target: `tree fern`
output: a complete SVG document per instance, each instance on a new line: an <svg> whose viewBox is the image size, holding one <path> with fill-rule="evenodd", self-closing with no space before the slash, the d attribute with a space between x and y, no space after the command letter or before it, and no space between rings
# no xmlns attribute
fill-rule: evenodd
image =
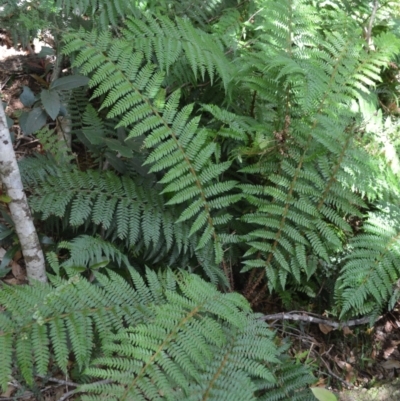
<svg viewBox="0 0 400 401"><path fill-rule="evenodd" d="M251 314L247 302L238 294L221 294L210 284L193 275L182 272L175 274L169 270L158 275L148 269L145 280L131 268L132 287L116 273L96 274L97 286L78 276L73 276L67 281L54 277L53 284L37 284L33 286L4 286L0 292L0 303L6 310L0 314L0 340L3 359L0 374L2 385L6 386L12 366L12 348L16 347L16 359L21 372L27 381L32 383L34 367L39 374L46 374L50 356L49 345L53 347L57 365L66 372L69 352L73 352L80 367L88 375L94 377L106 377L113 383L83 385L78 391L100 395L85 395L83 399L102 399L106 396L114 400L143 399L191 399L229 400L235 397L245 400L257 399L257 391L278 384L272 367L280 365L280 350L274 345L273 334L257 315ZM298 366L299 376L287 395L312 381L310 375ZM95 334L100 338L100 351L105 355L95 358L88 369L95 342ZM298 400L307 400L311 397L306 391ZM291 399L281 397L267 398L262 399Z"/></svg>

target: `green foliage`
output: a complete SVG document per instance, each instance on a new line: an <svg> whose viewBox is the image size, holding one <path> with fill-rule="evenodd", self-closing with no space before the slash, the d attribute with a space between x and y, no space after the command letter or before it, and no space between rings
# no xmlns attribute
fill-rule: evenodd
<svg viewBox="0 0 400 401"><path fill-rule="evenodd" d="M107 118L122 117L117 127L130 127L129 139L147 134L142 146L152 150L144 163L151 165L150 173L166 172L160 182L165 185L162 192L170 197L166 205L177 205L191 203L182 212L177 222L191 221L189 236L199 232L200 238L196 249L203 249L211 240L214 245L215 261L221 263L223 256L222 246L226 240L226 234L217 234L216 226L227 224L232 216L228 213L220 212L223 208L238 201L241 196L232 191L237 184L236 180L220 180L221 175L230 167L231 162L217 162L219 150L208 130L198 128L199 119L191 116L193 105L188 105L178 110L180 93L176 90L166 98L165 90L162 86L164 74L152 64L146 62L141 52L132 52L132 39L128 36L115 41L109 33L98 34L94 32L87 34L81 30L78 34L74 33L65 38L67 44L64 49L67 54L77 51L75 65L80 67L82 72L91 76L89 87L95 87L93 98L105 96L101 108L109 108Z"/></svg>
<svg viewBox="0 0 400 401"><path fill-rule="evenodd" d="M126 22L126 27L123 32L126 40L131 40L135 50L144 54L147 62L151 62L155 54L160 70L168 72L175 63L179 60L180 64L192 70L195 80L197 80L197 75L200 71L200 76L204 81L206 72L213 84L215 72L216 71L223 81L226 87L231 79L231 66L223 52L223 47L219 37L213 36L208 34L202 30L194 28L190 20L176 18L174 24L169 18L160 16L143 15L143 18L128 18Z"/></svg>
<svg viewBox="0 0 400 401"><path fill-rule="evenodd" d="M398 280L400 276L400 267L399 241L400 233L398 229L400 216L398 207L392 204L380 204L378 212L371 212L364 226L363 233L353 238L349 245L349 252L345 260L341 275L336 287L336 293L342 316L346 316L351 310L356 310L363 314L377 316L388 301L391 310L399 298L399 291Z"/></svg>
<svg viewBox="0 0 400 401"><path fill-rule="evenodd" d="M399 296L398 212L399 179L397 124L384 119L379 107L381 100L376 89L383 71L400 51L400 42L389 27L389 5L381 6L367 44L365 37L371 19L369 5L339 1L319 2L302 0L210 1L157 2L83 1L78 5L73 1L63 2L65 14L82 22L78 30L71 26L64 38L63 50L78 71L89 78L89 87L69 92L68 110L76 147L88 154L81 169L63 160L47 137L49 156L22 160L21 169L33 211L49 224L62 242L48 256L49 264L57 274L52 286L1 290L0 303L8 308L0 316L5 365L0 372L2 380L10 372L13 355L26 380L32 383L34 370L44 372L49 361L51 344L58 366L65 370L68 353L74 353L79 368L91 378L110 379L110 383L92 383L81 387L85 400L112 399L214 399L307 400L311 396L301 390L310 382L304 368L284 357L287 346L276 347L272 334L242 298L233 292L224 295L195 275L194 271L224 289L241 288L254 305L268 291L276 291L288 306L298 292L314 298L327 278L335 282L335 304L322 306L342 318L359 314L377 315L383 307L393 307ZM125 276L129 270L132 286L111 270L106 276L95 271L107 265ZM82 23L102 14L101 29ZM151 264L145 278L130 267ZM96 281L92 284L72 273L80 269ZM167 264L180 266L180 270L154 273Z"/></svg>
<svg viewBox="0 0 400 401"><path fill-rule="evenodd" d="M1 323L0 348L2 355L0 377L5 388L13 365L13 349L16 349L16 361L27 383L32 383L34 371L45 375L50 358L49 345L53 347L57 365L66 373L69 353L74 354L78 365L87 375L109 379L112 383L83 385L78 391L93 395L85 395L82 399L91 400L108 398L118 400L159 399L161 393L165 400L188 399L231 400L233 396L245 400L257 400L257 392L288 385L285 395L271 397L266 393L261 400L289 400L295 393L298 400L311 400L308 391L297 392L313 378L299 367L294 376L281 376L278 383L273 369L290 370L288 364L280 360L282 351L273 343L273 334L257 315L251 313L248 303L238 293L223 294L197 276L168 270L158 275L148 269L145 278L130 267L131 285L116 273L109 271L106 275L97 273L95 286L77 274L66 280L52 277L52 284L36 284L32 286L3 286L0 292L0 303L7 310L0 314ZM99 344L106 355L96 358L88 365Z"/></svg>

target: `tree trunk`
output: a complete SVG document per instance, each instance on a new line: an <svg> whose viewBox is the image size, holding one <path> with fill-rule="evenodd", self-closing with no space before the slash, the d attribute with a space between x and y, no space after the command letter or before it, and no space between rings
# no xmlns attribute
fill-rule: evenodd
<svg viewBox="0 0 400 401"><path fill-rule="evenodd" d="M15 229L19 239L26 266L27 274L29 281L37 281L46 282L45 260L33 222L32 217L22 183L19 169L13 148L12 143L2 102L0 100L0 178L7 195L12 199L8 205L10 210L12 219L15 225Z"/></svg>

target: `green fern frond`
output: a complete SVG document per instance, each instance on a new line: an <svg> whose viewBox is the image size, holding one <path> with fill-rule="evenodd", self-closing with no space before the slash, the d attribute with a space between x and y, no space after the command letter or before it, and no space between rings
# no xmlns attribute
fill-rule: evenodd
<svg viewBox="0 0 400 401"><path fill-rule="evenodd" d="M109 25L117 26L118 22L127 15L131 14L135 10L132 3L121 0L58 0L54 3L56 7L68 16L69 15L75 13L78 7L80 15L89 15L95 22L99 22L103 28L108 28Z"/></svg>
<svg viewBox="0 0 400 401"><path fill-rule="evenodd" d="M125 265L125 267L131 267L128 258L118 249L114 245L99 238L87 235L83 235L76 238L70 242L66 241L63 241L58 244L58 249L67 249L70 253L70 257L59 266L64 267L83 267L92 266L100 262L109 261L115 262L118 266Z"/></svg>
<svg viewBox="0 0 400 401"><path fill-rule="evenodd" d="M204 246L210 241L214 242L215 259L218 264L222 259L222 245L216 229L217 225L225 224L229 220L229 216L215 220L214 213L225 206L221 196L234 195L231 190L237 185L235 181L220 181L221 174L228 169L230 163L214 163L210 155L214 146L207 131L198 129L199 118L190 118L192 111L192 105L185 106L182 110L178 110L179 92L173 92L165 102L157 102L158 94L163 91L161 84L164 76L152 64L144 64L144 59L141 53L131 53L132 41L128 38L112 41L108 32L99 35L95 33L87 34L82 33L67 36L65 52L79 51L76 60L76 65L81 67L83 73L91 75L90 86L95 87L94 96L106 95L101 107L110 107L108 117L113 118L124 114L118 126L132 127L129 138L147 134L143 145L152 150L146 161L151 167L150 172L168 171L162 184L170 184L163 191L171 196L168 204L186 204L193 201L198 207L194 209L191 205L191 211L184 214L184 221L191 215L194 220L192 233L198 232L201 237L200 246ZM232 202L239 199L239 194L231 197ZM182 177L178 181L174 180L178 176Z"/></svg>
<svg viewBox="0 0 400 401"><path fill-rule="evenodd" d="M379 207L381 212L370 213L363 229L364 233L357 236L350 242L347 256L335 289L338 307L342 316L362 314L377 314L385 306L393 307L398 297L396 283L400 276L400 247L400 233L398 229L399 224L400 212L396 206L383 204Z"/></svg>
<svg viewBox="0 0 400 401"><path fill-rule="evenodd" d="M231 79L231 68L227 59L224 55L222 45L217 38L206 33L202 30L194 28L188 19L175 18L175 22L172 22L168 17L158 16L156 17L144 14L141 18L131 18L127 19L124 35L127 40L131 40L134 44L134 49L141 52L145 55L147 62L151 62L155 53L160 70L168 72L175 63L184 56L186 59L195 77L199 73L204 81L206 72L213 84L215 72L222 78L225 88Z"/></svg>
<svg viewBox="0 0 400 401"><path fill-rule="evenodd" d="M249 61L253 63L253 79L243 78L244 82L261 97L261 104L272 103L278 111L268 128L272 133L264 135L278 149L275 153L276 163L261 160L257 163L245 167L242 172L260 173L263 187L246 184L240 186L252 208L243 218L253 229L243 238L250 247L246 256L257 255L245 261L246 269L265 268L270 289L285 288L288 278L293 277L298 284L310 269L308 265L308 255L315 255L327 262L331 253L341 250L343 241L353 230L346 221L346 215L361 216L360 209L367 207L358 193L374 193L372 181L367 182L361 177L375 175L375 171L368 163L368 154L357 148L357 126L360 122L356 110L351 108L352 102L360 98L360 91L369 91L379 78L379 72L383 65L389 61L395 47L368 52L355 24L350 21L348 31L345 35L335 32L323 35L315 29L314 17L318 19L317 11L308 1L271 2L271 9L261 12L257 19L263 33L259 37L260 54L248 54ZM255 141L252 151L262 158L264 153L260 143ZM271 13L277 17L271 19Z"/></svg>
<svg viewBox="0 0 400 401"><path fill-rule="evenodd" d="M14 344L17 350L16 356L18 365L25 379L32 382L34 367L41 374L45 374L49 359L49 344L53 347L57 365L65 371L70 351L74 354L81 369L91 364L84 372L91 377L106 377L112 384L90 384L81 386L79 391L94 395L84 395L82 399L116 399L120 401L130 399L158 399L161 393L165 399L192 399L229 400L240 395L240 399L256 399L256 392L261 385L270 387L277 380L268 366L278 365L281 351L274 345L273 334L257 315L252 314L246 300L236 293L223 294L197 276L181 272L175 274L168 270L158 275L148 269L145 279L130 268L132 287L120 276L112 272L107 275L96 274L97 285L93 285L81 277L73 276L66 281L56 277L52 278L53 285L37 283L33 286L3 286L0 292L0 303L6 310L0 314L0 341L4 344ZM1 382L6 385L11 369L11 355L4 355ZM90 362L94 346L94 337L96 333L100 336L101 356ZM309 382L310 376L303 370L304 383ZM132 326L126 330L125 324Z"/></svg>
<svg viewBox="0 0 400 401"><path fill-rule="evenodd" d="M253 381L266 383L270 387L276 380L265 364L273 366L278 363L276 347L272 348L271 334L256 316L242 315L239 308L243 308L236 295L230 293L225 300L216 293L210 293L209 285L201 282L194 276L187 279L184 285L180 284L181 295L175 291L166 291L165 296L170 304L154 306L152 323L137 326L115 336L113 342L107 345L106 350L107 356L95 359L92 367L86 370L86 374L99 378L108 378L116 382L111 385L83 385L80 390L93 395L83 396L82 400L97 400L105 396L115 397L119 400L138 399L157 399L161 393L165 399L177 400L198 399L218 400L245 399L256 399L255 394L257 387ZM303 385L310 382L310 377L303 376Z"/></svg>
<svg viewBox="0 0 400 401"><path fill-rule="evenodd" d="M178 233L181 228L180 224L174 224L179 215L174 215L168 210L164 210L163 205L165 201L161 198L157 189L144 182L137 182L125 176L121 178L110 172L103 174L94 171L80 172L76 170L69 171L52 167L48 160L42 157L37 160L31 158L22 164L23 171L26 171L24 183L31 192L30 205L35 212L40 212L43 220L53 215L62 218L67 217L71 226L78 227L90 221L104 229L107 237L116 237L127 242L128 246L137 245L142 238L148 248L151 244L156 247L160 242L165 244L167 250L171 249L173 243L180 247L189 247L188 239ZM38 165L43 158L42 169L31 170L33 164ZM160 236L165 233L164 239Z"/></svg>

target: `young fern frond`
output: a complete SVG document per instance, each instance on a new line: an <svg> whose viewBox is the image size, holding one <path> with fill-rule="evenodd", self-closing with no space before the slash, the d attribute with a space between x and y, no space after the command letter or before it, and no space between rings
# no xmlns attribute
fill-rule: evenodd
<svg viewBox="0 0 400 401"><path fill-rule="evenodd" d="M233 192L236 180L221 181L220 176L230 167L230 162L214 162L218 146L212 141L206 129L198 129L199 118L191 118L192 105L188 105L178 111L180 93L175 92L165 99L165 91L162 87L163 75L154 65L146 63L142 53L132 53L132 40L127 38L114 41L108 33L98 35L94 32L87 34L81 32L66 37L65 53L79 52L74 64L80 67L82 72L91 76L89 86L95 87L94 97L106 95L101 108L109 107L108 118L123 116L118 126L131 128L128 138L145 135L144 146L152 150L145 163L151 165L150 172L164 173L161 183L165 185L163 192L170 197L167 205L183 204L185 208L177 222L192 221L189 235L197 233L201 236L197 248L200 249L212 241L214 245L215 259L216 263L221 262L223 255L223 236L219 236L215 226L226 225L231 218L231 214L220 211L228 204L232 204L240 199L240 195Z"/></svg>

